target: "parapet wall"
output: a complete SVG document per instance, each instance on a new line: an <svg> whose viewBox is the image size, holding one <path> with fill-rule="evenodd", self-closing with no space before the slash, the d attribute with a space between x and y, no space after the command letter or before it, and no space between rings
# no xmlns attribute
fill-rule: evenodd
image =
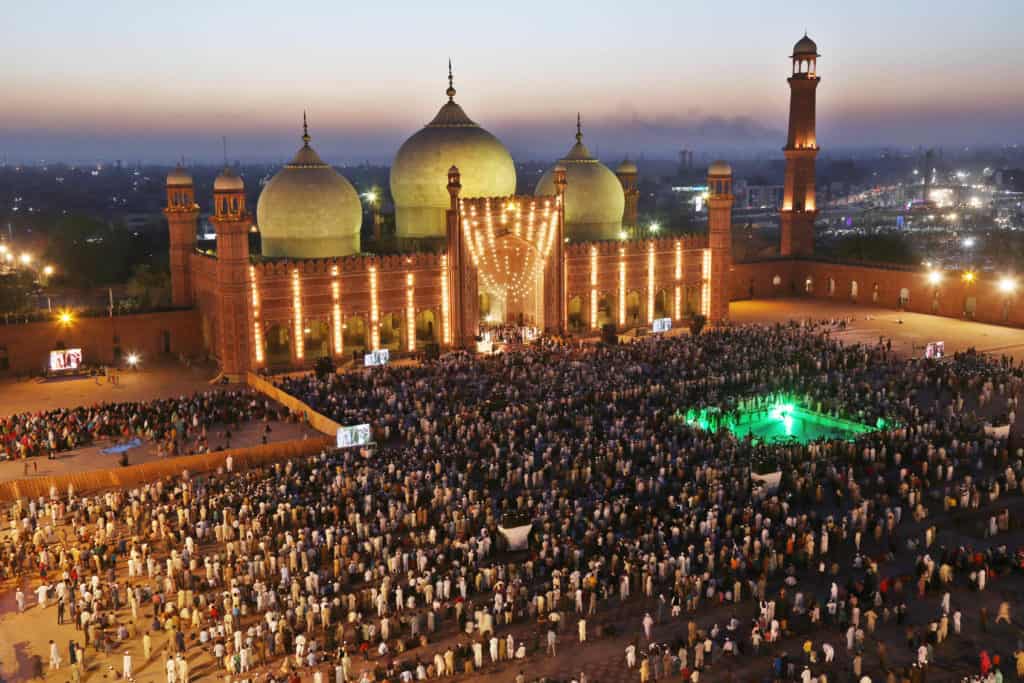
<svg viewBox="0 0 1024 683"><path fill-rule="evenodd" d="M132 352L151 358L167 353L175 355L198 356L202 354L202 336L197 312L191 309L104 317L74 317L67 323L53 321L0 325L0 374L12 374L41 373L48 365L49 351L62 346L66 348L82 348L84 363L91 364L114 364Z"/></svg>
<svg viewBox="0 0 1024 683"><path fill-rule="evenodd" d="M232 457L233 469L240 470L290 458L314 455L331 446L332 440L326 437L296 440L198 455L175 457L128 467L112 467L108 469L8 481L0 483L0 501L9 502L22 498L50 497L51 489L62 495L66 494L69 485L73 486L77 494L90 493L116 488L130 488L157 481L166 477L178 477L186 470L192 474L210 472L223 467L228 456Z"/></svg>
<svg viewBox="0 0 1024 683"><path fill-rule="evenodd" d="M731 273L731 298L735 300L792 297L798 296L848 303L860 303L898 310L1012 326L1024 326L1024 306L1019 285L1014 282L1012 287L999 275L980 273L969 276L957 271L940 271L936 275L922 268L875 265L794 259L781 259L734 264Z"/></svg>

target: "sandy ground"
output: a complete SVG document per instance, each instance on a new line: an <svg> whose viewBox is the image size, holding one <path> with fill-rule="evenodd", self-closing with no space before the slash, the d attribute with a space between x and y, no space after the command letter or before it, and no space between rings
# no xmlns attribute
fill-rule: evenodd
<svg viewBox="0 0 1024 683"><path fill-rule="evenodd" d="M731 302L729 316L733 323L770 323L790 320L846 318L853 318L846 331L836 333L837 337L851 341L874 343L882 336L893 341L893 348L901 353L923 355L923 345L935 341L944 341L947 354L973 347L981 351L1014 356L1019 360L1024 358L1024 330L955 319L832 301L800 299L774 299Z"/></svg>

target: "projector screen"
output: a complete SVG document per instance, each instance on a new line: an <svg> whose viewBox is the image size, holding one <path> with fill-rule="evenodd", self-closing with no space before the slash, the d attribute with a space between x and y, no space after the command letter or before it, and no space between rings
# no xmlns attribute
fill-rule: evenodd
<svg viewBox="0 0 1024 683"><path fill-rule="evenodd" d="M369 367L387 365L390 359L390 354L389 349L378 349L364 355L364 366Z"/></svg>
<svg viewBox="0 0 1024 683"><path fill-rule="evenodd" d="M340 427L337 432L337 448L345 448L363 446L369 444L371 440L371 430L369 424L362 424L358 425L345 427Z"/></svg>
<svg viewBox="0 0 1024 683"><path fill-rule="evenodd" d="M72 370L77 369L81 366L82 358L82 350L79 348L50 350L49 361L49 368L51 371Z"/></svg>

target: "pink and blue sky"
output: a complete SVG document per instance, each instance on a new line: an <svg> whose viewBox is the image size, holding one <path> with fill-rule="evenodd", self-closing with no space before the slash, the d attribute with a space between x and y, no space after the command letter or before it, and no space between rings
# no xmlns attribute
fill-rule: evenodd
<svg viewBox="0 0 1024 683"><path fill-rule="evenodd" d="M1017 43L1024 10L1021 0L887 0L766 3L760 0L720 2L627 0L478 2L199 1L149 2L44 0L7 4L0 53L0 152L17 161L110 159L170 161L182 155L201 162L221 158L221 135L228 136L232 158L277 160L291 155L297 145L302 111L307 109L316 146L332 163L389 162L401 141L431 118L444 99L447 58L454 59L458 99L470 116L500 137L519 160L560 157L571 144L576 111L582 110L587 143L607 159L627 154L671 159L680 147L769 156L782 145L788 105L788 58L792 45L807 30L820 48L819 141L826 149L883 146L1008 144L1024 142L1024 52Z"/></svg>

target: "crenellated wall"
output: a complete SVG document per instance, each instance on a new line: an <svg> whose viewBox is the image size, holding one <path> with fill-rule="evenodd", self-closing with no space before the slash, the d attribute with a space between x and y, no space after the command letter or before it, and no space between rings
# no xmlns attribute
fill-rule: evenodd
<svg viewBox="0 0 1024 683"><path fill-rule="evenodd" d="M582 332L599 330L604 324L611 323L620 328L647 325L655 318L668 317L677 320L693 313L705 313L711 285L706 270L710 267L707 236L689 235L676 238L663 238L640 241L577 243L568 245L566 252L566 293L568 301L570 331Z"/></svg>
<svg viewBox="0 0 1024 683"><path fill-rule="evenodd" d="M970 276L960 272L942 271L937 276L921 268L805 260L782 259L734 264L731 274L732 299L768 298L802 296L851 303L862 303L888 308L1003 325L1024 326L1024 302L1017 287L995 275L982 273Z"/></svg>
<svg viewBox="0 0 1024 683"><path fill-rule="evenodd" d="M0 361L0 375L11 374L41 373L47 366L50 350L58 348L82 348L83 362L87 364L115 364L131 353L141 354L145 358L155 358L165 354L182 355L193 357L203 355L198 314L194 309L98 317L73 317L70 322L49 321L20 324L0 325Z"/></svg>

